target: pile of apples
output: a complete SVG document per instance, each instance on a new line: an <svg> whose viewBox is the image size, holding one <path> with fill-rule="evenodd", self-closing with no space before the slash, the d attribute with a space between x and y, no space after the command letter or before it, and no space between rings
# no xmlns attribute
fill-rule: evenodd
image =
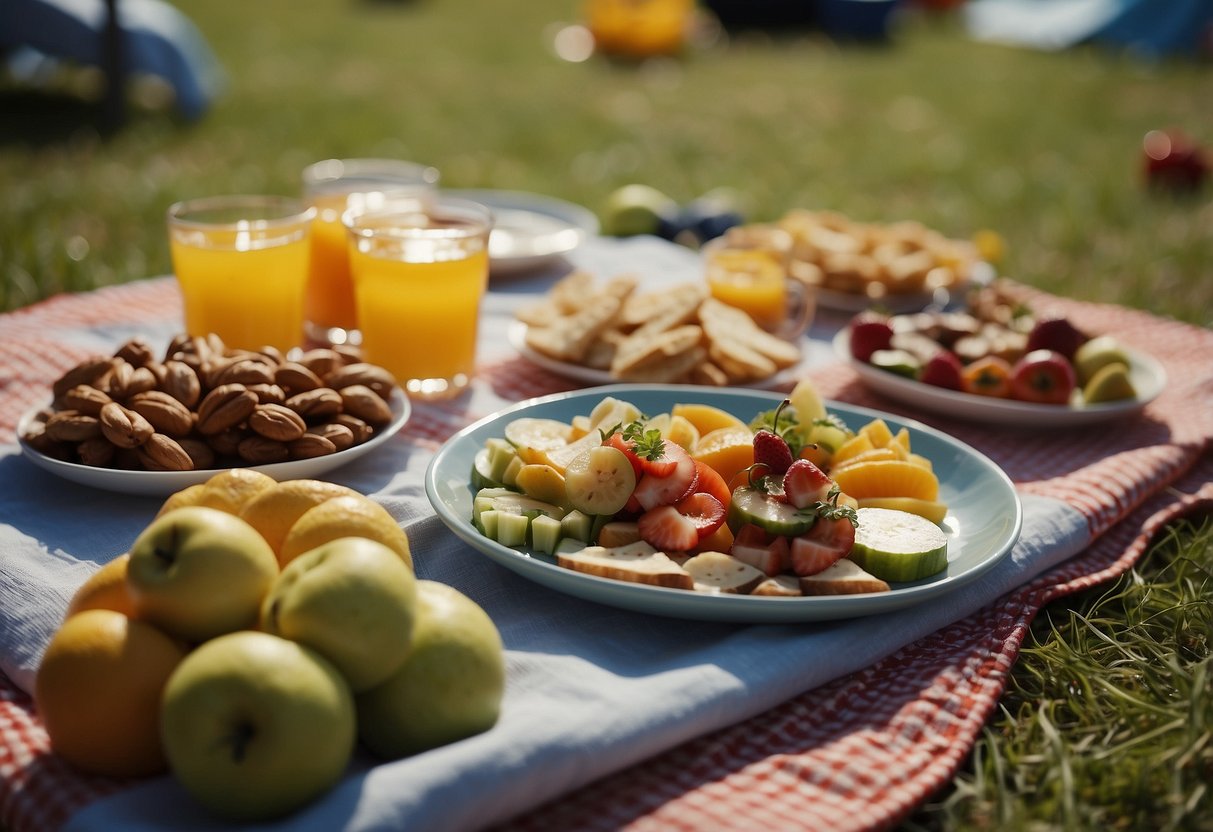
<svg viewBox="0 0 1213 832"><path fill-rule="evenodd" d="M251 821L277 817L299 809L331 789L343 776L359 741L379 758L395 759L485 731L496 723L505 687L502 639L490 618L476 603L447 585L415 578L407 536L381 505L345 487L316 480L275 481L249 469L232 469L172 496L125 553L98 571L76 593L38 668L34 701L56 755L84 772L114 776L149 776L168 769L203 806L225 819Z"/></svg>
<svg viewBox="0 0 1213 832"><path fill-rule="evenodd" d="M1124 347L1112 335L1090 336L1063 316L1033 318L1029 313L1004 314L994 321L982 315L979 307L970 312L927 312L889 316L875 311L860 312L849 325L849 347L853 357L886 371L941 388L984 396L1060 406L1101 403L1135 398L1137 394L1131 379L1131 361Z"/></svg>

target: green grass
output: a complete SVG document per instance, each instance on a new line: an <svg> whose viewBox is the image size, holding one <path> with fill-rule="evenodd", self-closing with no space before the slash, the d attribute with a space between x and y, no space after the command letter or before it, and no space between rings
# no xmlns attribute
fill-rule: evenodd
<svg viewBox="0 0 1213 832"><path fill-rule="evenodd" d="M1141 187L1139 147L1147 130L1178 126L1213 147L1213 72L1198 63L1146 64L1090 50L1046 54L973 44L951 19L909 19L891 47L838 47L813 34L742 35L697 48L682 61L640 65L561 62L550 48L556 26L577 20L579 0L525 1L259 0L179 0L212 45L231 78L228 92L199 124L184 124L137 103L129 124L112 136L97 130L94 110L71 99L31 96L0 82L0 309L16 309L59 291L78 291L169 272L163 213L174 200L222 192L298 192L299 170L317 158L388 155L438 166L448 186L534 190L599 208L614 187L646 182L685 202L717 186L737 189L757 221L796 207L829 208L869 221L916 219L957 237L992 228L1007 241L1003 273L1060 294L1130 305L1204 326L1213 325L1213 200L1160 198ZM1183 526L1124 581L1050 606L1038 619L1000 707L963 772L906 826L917 829L1213 829L1213 756L1209 641L1213 528ZM89 79L69 72L64 87Z"/></svg>

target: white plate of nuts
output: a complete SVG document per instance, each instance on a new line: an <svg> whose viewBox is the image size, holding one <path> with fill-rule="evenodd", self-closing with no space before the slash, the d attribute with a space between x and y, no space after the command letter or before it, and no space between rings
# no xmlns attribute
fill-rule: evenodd
<svg viewBox="0 0 1213 832"><path fill-rule="evenodd" d="M90 356L54 382L52 403L32 408L19 419L16 435L26 457L39 467L65 479L99 489L145 496L165 496L210 478L218 469L249 467L279 480L314 477L357 459L392 438L408 420L411 410L408 399L386 370L332 350L313 350L289 361L274 351L254 352L227 349L215 337L187 339L180 335L171 342L161 362L141 338L126 343L112 356Z"/></svg>

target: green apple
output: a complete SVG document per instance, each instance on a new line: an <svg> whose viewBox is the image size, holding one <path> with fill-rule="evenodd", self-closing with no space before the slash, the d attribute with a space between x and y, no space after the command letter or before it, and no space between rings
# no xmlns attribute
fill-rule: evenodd
<svg viewBox="0 0 1213 832"><path fill-rule="evenodd" d="M617 189L608 196L602 215L603 234L617 236L629 236L641 234L656 234L663 220L672 220L678 214L678 205L672 198L651 186L640 184L630 184Z"/></svg>
<svg viewBox="0 0 1213 832"><path fill-rule="evenodd" d="M333 540L298 556L285 566L261 604L261 629L306 645L320 653L342 672L354 691L364 691L385 681L404 661L411 640L416 602L416 581L411 570L394 550L373 540L353 536Z"/></svg>
<svg viewBox="0 0 1213 832"><path fill-rule="evenodd" d="M161 737L171 770L188 792L212 813L231 820L254 821L277 817L298 809L326 792L341 778L353 754L357 730L353 696L341 674L320 655L302 645L263 632L243 631L224 635L199 646L185 658L170 677L161 700Z"/></svg>
<svg viewBox="0 0 1213 832"><path fill-rule="evenodd" d="M187 642L200 642L228 632L256 626L262 601L278 571L277 559L269 545L251 525L227 512L200 506L177 508L153 520L132 544L126 577L136 616Z"/></svg>
<svg viewBox="0 0 1213 832"><path fill-rule="evenodd" d="M489 616L471 599L447 585L423 579L417 583L418 605L411 647L403 665L386 682L356 697L360 738L372 752L382 757L394 759L443 745L490 729L498 719L505 682L504 651L499 633Z"/></svg>
<svg viewBox="0 0 1213 832"><path fill-rule="evenodd" d="M1113 336L1103 335L1091 339L1082 344L1075 353L1074 362L1080 384L1087 384L1102 367L1115 363L1130 365L1129 358L1120 343Z"/></svg>

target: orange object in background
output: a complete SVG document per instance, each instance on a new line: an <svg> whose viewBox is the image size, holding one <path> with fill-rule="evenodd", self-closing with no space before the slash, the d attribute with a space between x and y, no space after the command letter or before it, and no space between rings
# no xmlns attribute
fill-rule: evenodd
<svg viewBox="0 0 1213 832"><path fill-rule="evenodd" d="M693 0L588 0L585 9L587 27L595 38L595 49L607 54L635 57L678 54L685 45L695 7Z"/></svg>

